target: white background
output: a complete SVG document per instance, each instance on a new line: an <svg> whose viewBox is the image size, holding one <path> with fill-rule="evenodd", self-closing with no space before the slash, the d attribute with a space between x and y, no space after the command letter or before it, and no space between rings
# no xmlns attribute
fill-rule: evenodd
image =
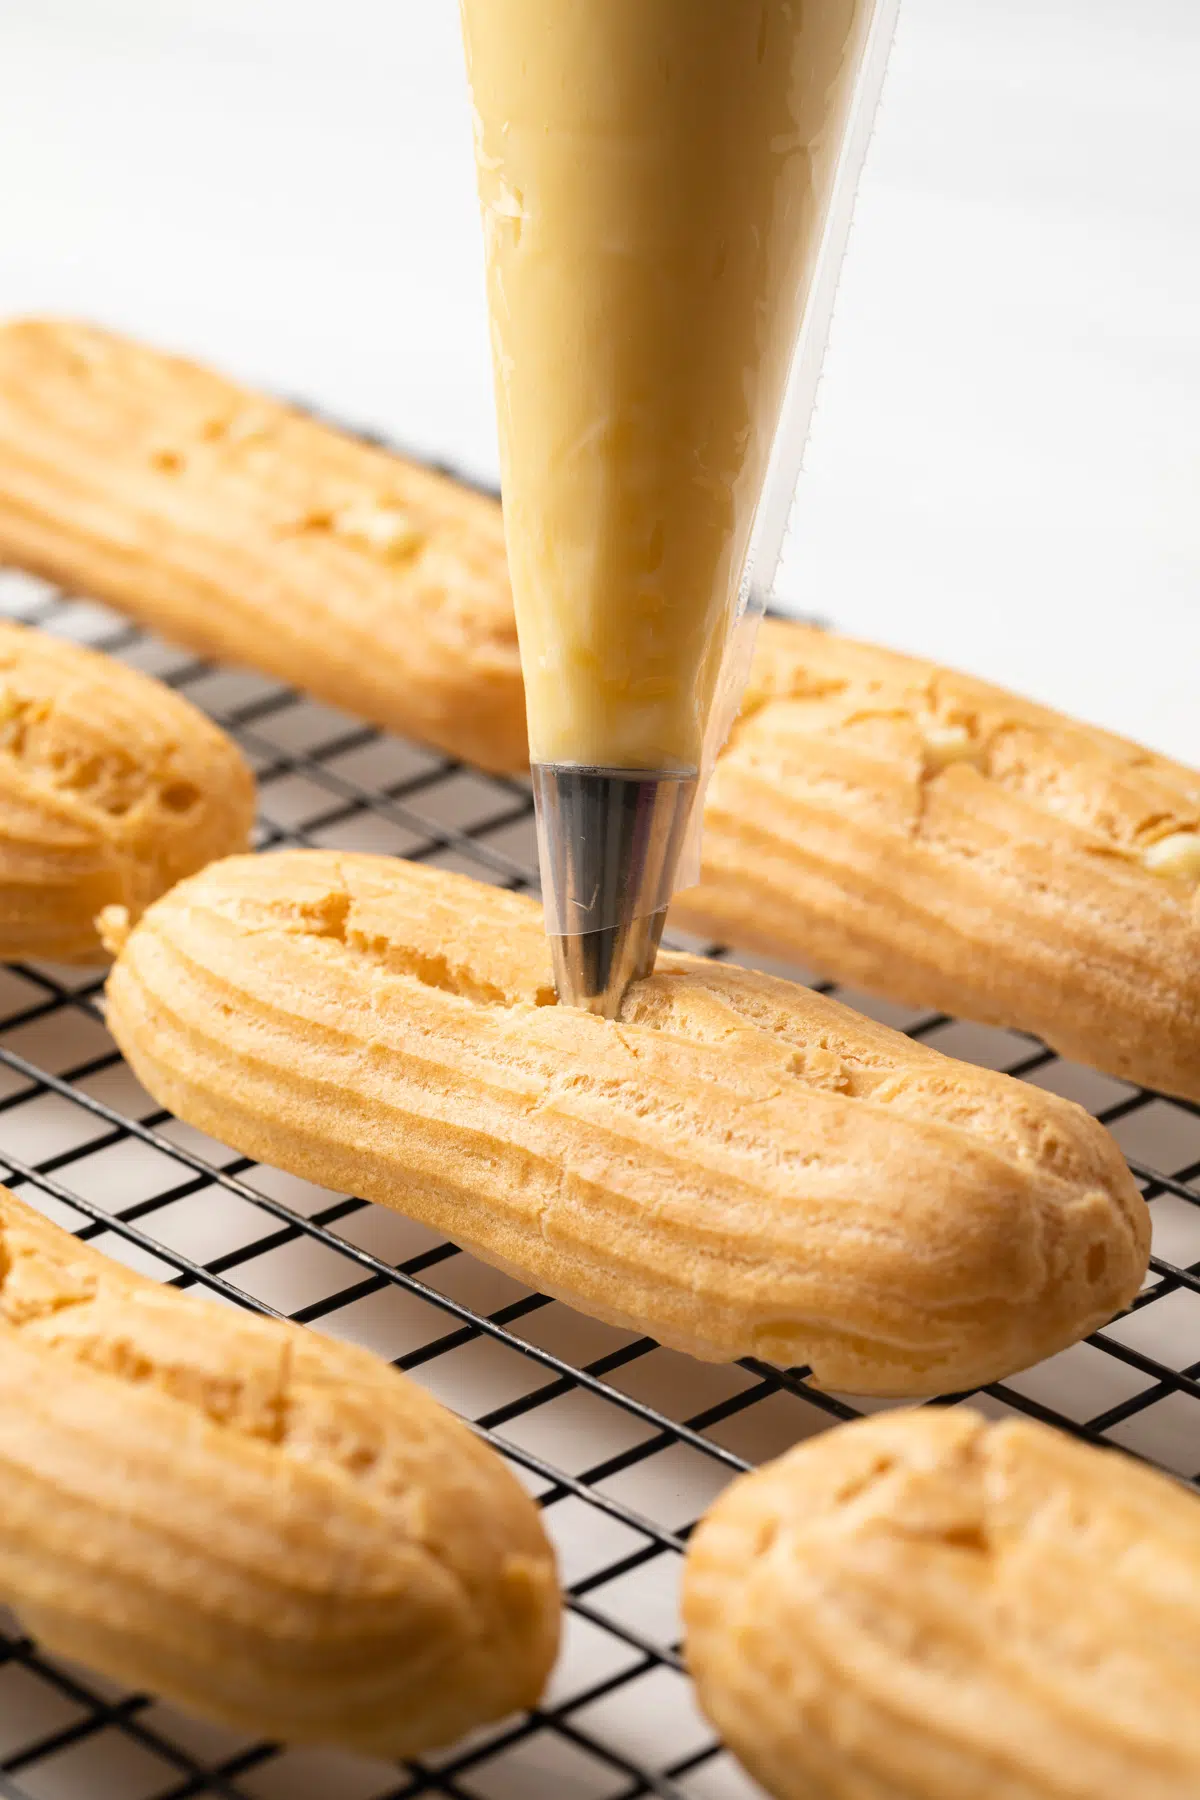
<svg viewBox="0 0 1200 1800"><path fill-rule="evenodd" d="M1200 348L1200 5L1190 0L907 0L852 237L784 582L787 597L852 629L972 667L1199 760L1194 693L1200 681ZM456 8L449 0L0 0L0 312L51 308L90 316L204 356L248 377L389 429L413 447L492 474L495 461L479 250Z"/></svg>

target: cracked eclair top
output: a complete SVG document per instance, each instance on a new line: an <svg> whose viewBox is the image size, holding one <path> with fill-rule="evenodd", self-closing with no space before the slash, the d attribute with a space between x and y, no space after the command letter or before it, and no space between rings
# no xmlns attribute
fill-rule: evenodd
<svg viewBox="0 0 1200 1800"><path fill-rule="evenodd" d="M527 758L520 670L499 507L493 500L224 379L199 365L81 323L23 319L0 327L0 554L122 608L198 652L258 667L340 706L492 768L519 768Z"/></svg>
<svg viewBox="0 0 1200 1800"><path fill-rule="evenodd" d="M993 1423L965 1407L880 1414L818 1436L727 1488L691 1540L684 1582L685 1651L702 1706L735 1753L777 1800L1094 1800L1192 1800L1200 1788L1200 1498L1134 1460L1016 1417Z"/></svg>
<svg viewBox="0 0 1200 1800"><path fill-rule="evenodd" d="M160 682L103 655L32 629L0 620L0 958L42 957L65 961L99 961L103 955L94 920L105 905L123 904L133 917L176 880L214 858L245 848L254 814L254 781L236 745L193 705Z"/></svg>
<svg viewBox="0 0 1200 1800"><path fill-rule="evenodd" d="M530 900L411 863L323 851L226 860L176 888L127 935L108 987L108 1023L143 1084L174 1112L250 1155L407 1212L543 1291L709 1359L756 1355L812 1368L826 1386L906 1394L948 1391L1008 1373L1074 1341L1134 1296L1147 1266L1148 1214L1114 1142L1081 1108L1003 1076L953 1062L808 990L755 972L667 955L652 978L632 987L617 1023L555 1006L539 909Z"/></svg>
<svg viewBox="0 0 1200 1800"><path fill-rule="evenodd" d="M412 1382L360 1348L181 1293L125 1268L0 1189L0 1596L48 1648L176 1700L190 1711L275 1738L336 1743L384 1756L442 1743L537 1696L557 1643L558 1596L552 1555L534 1507L498 1456Z"/></svg>
<svg viewBox="0 0 1200 1800"><path fill-rule="evenodd" d="M829 633L765 621L742 713L709 784L701 885L678 898L673 915L680 924L783 956L904 1002L1037 1033L1063 1054L1151 1086L1200 1098L1200 772L967 675Z"/></svg>

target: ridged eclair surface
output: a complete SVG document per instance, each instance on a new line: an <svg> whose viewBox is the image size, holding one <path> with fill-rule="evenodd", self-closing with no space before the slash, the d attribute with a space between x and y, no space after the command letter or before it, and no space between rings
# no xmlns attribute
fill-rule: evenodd
<svg viewBox="0 0 1200 1800"><path fill-rule="evenodd" d="M830 1387L898 1395L945 1391L1010 1373L1072 1342L1133 1298L1147 1266L1149 1216L1114 1142L1076 1106L996 1074L958 1064L797 985L696 959L664 956L654 977L631 988L618 1024L555 1005L539 908L528 899L433 869L383 858L302 851L227 860L174 889L128 935L108 984L108 1024L141 1081L165 1106L248 1155L398 1208L547 1293L709 1359L754 1354L812 1369Z"/></svg>
<svg viewBox="0 0 1200 1800"><path fill-rule="evenodd" d="M43 958L69 962L98 960L104 955L94 923L103 907L119 903L135 918L153 898L206 862L246 847L254 811L254 781L236 746L196 708L156 680L89 650L15 624L0 621L0 960Z"/></svg>
<svg viewBox="0 0 1200 1800"><path fill-rule="evenodd" d="M47 1648L168 1698L199 1715L276 1740L328 1742L381 1755L413 1754L535 1701L554 1656L559 1621L555 1566L535 1506L495 1453L415 1385L363 1350L179 1293L133 1273L61 1231L0 1188L0 1597Z"/></svg>
<svg viewBox="0 0 1200 1800"><path fill-rule="evenodd" d="M1200 1794L1200 1500L1158 1473L1030 1422L993 1423L958 1407L881 1415L829 1431L727 1488L692 1539L683 1581L687 1658L704 1711L757 1780L778 1800L1189 1800Z"/></svg>
<svg viewBox="0 0 1200 1800"><path fill-rule="evenodd" d="M908 1003L1035 1033L1064 1055L1164 1091L1200 1099L1200 773L969 677L813 629L768 620L763 627L742 715L713 775L706 808L702 884L678 900L673 917L682 925L775 954Z"/></svg>
<svg viewBox="0 0 1200 1800"><path fill-rule="evenodd" d="M519 768L527 757L523 694L499 507L460 485L322 425L180 358L170 357L87 325L30 319L0 328L0 555L111 603L200 653L253 666L349 711L490 768Z"/></svg>

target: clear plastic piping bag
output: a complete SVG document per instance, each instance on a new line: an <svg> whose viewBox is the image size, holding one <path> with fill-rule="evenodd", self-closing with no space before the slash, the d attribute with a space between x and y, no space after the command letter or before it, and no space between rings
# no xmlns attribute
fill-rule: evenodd
<svg viewBox="0 0 1200 1800"><path fill-rule="evenodd" d="M766 609L778 571L806 448L859 185L883 89L902 0L875 0L844 135L810 292L798 332L783 405L723 659L704 744L704 752L687 831L673 886L676 892L694 885L700 878L703 802L713 767L736 721L751 665L758 624Z"/></svg>

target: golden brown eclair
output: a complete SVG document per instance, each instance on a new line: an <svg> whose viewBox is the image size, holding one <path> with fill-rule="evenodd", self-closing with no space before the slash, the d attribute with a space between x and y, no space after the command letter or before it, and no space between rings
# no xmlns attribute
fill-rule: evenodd
<svg viewBox="0 0 1200 1800"><path fill-rule="evenodd" d="M692 1539L683 1582L687 1656L703 1708L743 1763L776 1800L1192 1800L1200 1791L1200 1500L1158 1473L1030 1422L990 1424L973 1411L926 1409L875 1416L825 1433L726 1489Z"/></svg>
<svg viewBox="0 0 1200 1800"><path fill-rule="evenodd" d="M44 1645L209 1718L274 1739L326 1742L385 1756L432 1748L537 1699L556 1650L559 1607L554 1562L535 1506L497 1455L418 1387L363 1350L159 1286L77 1241L0 1188L0 1596Z"/></svg>
<svg viewBox="0 0 1200 1800"><path fill-rule="evenodd" d="M800 986L704 960L665 955L654 977L631 988L618 1024L555 1005L540 912L531 900L417 864L334 852L303 851L230 859L179 885L128 934L108 984L107 1022L138 1077L163 1105L250 1156L400 1209L548 1294L708 1360L752 1354L812 1368L821 1384L854 1391L914 1395L972 1386L1028 1365L1076 1340L1134 1297L1148 1264L1148 1212L1113 1141L1081 1108L1003 1076L956 1063Z"/></svg>
<svg viewBox="0 0 1200 1800"><path fill-rule="evenodd" d="M121 904L136 918L152 899L208 861L246 847L254 811L254 781L236 746L196 708L159 682L99 654L21 626L0 621L0 959L42 958L71 962L97 961L104 955L95 927L96 916L106 905Z"/></svg>
<svg viewBox="0 0 1200 1800"><path fill-rule="evenodd" d="M1200 1100L1200 774L1116 736L1082 725L975 679L818 630L766 620L741 716L712 776L706 807L702 884L677 900L673 917L686 927L762 950L904 1002L1036 1033L1060 1053L1145 1085Z"/></svg>
<svg viewBox="0 0 1200 1800"><path fill-rule="evenodd" d="M527 757L523 694L500 512L494 501L256 395L202 368L88 326L34 319L0 327L0 556L116 606L199 653L253 666L358 715L492 769L518 769Z"/></svg>
<svg viewBox="0 0 1200 1800"><path fill-rule="evenodd" d="M972 679L792 623L764 623L742 718L718 763L707 802L703 882L675 904L677 922L908 1002L1037 1033L1060 1052L1141 1083L1200 1100L1200 774ZM491 501L276 405L198 367L85 326L31 320L0 328L0 554L99 596L199 650L251 664L361 715L491 769L518 770L526 760L523 698L498 507Z"/></svg>

